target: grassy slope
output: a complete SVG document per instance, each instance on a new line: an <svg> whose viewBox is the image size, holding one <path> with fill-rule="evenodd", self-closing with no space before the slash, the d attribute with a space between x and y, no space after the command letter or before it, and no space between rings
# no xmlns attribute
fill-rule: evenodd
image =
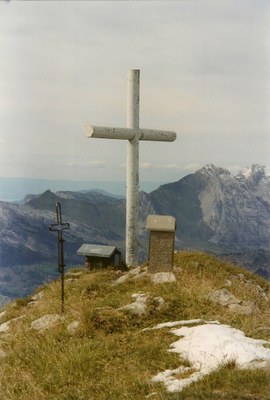
<svg viewBox="0 0 270 400"><path fill-rule="evenodd" d="M270 340L270 304L257 293L254 286L247 288L245 284L239 280L235 280L229 290L239 299L255 301L261 312L257 315L249 316L237 315L220 306L209 302L207 295L210 291L224 287L225 280L238 273L242 273L269 293L269 283L260 278L232 265L220 261L203 253L189 252L182 252L175 255L175 265L182 268L178 272L177 283L154 285L146 279L126 283L112 287L111 282L117 278L117 273L113 270L90 272L84 271L80 277L66 282L66 310L64 322L42 335L29 328L32 321L44 315L59 312L60 287L58 280L42 288L44 295L43 299L34 305L28 305L29 299L18 300L6 307L7 313L0 322L23 315L23 319L17 321L11 328L12 335L0 334L0 346L8 355L0 361L0 398L4 400L105 400L124 399L141 400L151 393L156 392L150 399L190 399L263 400L270 399L270 371L264 370L238 371L233 364L222 366L219 370L197 383L192 385L179 394L168 394L162 385L150 383L151 379L157 372L178 367L185 360L179 361L179 355L167 352L169 345L177 339L166 330L142 331L143 328L151 327L158 323L184 319L203 318L208 320L215 319L244 331L247 336ZM141 317L136 317L116 309L131 302L131 293L149 293L154 296L162 296L167 303L157 312L150 304L147 313ZM80 328L74 336L67 332L67 325L74 320L80 321Z"/></svg>

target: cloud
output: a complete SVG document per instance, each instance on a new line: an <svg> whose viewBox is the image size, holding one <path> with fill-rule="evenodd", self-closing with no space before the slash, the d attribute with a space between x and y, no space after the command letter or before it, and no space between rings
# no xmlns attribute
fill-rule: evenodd
<svg viewBox="0 0 270 400"><path fill-rule="evenodd" d="M159 166L159 168L170 169L179 169L179 165L174 163L169 163L171 164L166 164L162 166Z"/></svg>
<svg viewBox="0 0 270 400"><path fill-rule="evenodd" d="M147 169L145 170L149 169L153 169L154 168L154 164L150 162L140 162L140 166L138 166L142 169Z"/></svg>
<svg viewBox="0 0 270 400"><path fill-rule="evenodd" d="M202 164L196 163L190 163L192 164L185 165L183 168L184 171L193 172L194 172L200 169L201 167L202 169Z"/></svg>
<svg viewBox="0 0 270 400"><path fill-rule="evenodd" d="M94 160L80 164L86 167L87 168L103 168L107 165L106 164L104 161L100 160Z"/></svg>

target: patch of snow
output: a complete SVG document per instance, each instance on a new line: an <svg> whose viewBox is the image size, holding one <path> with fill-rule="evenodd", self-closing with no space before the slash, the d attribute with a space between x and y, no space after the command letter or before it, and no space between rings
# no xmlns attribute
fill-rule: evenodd
<svg viewBox="0 0 270 400"><path fill-rule="evenodd" d="M157 324L157 325L152 328L146 328L143 330L152 330L165 328L178 326L181 325L186 325L201 324L205 323L210 324L219 324L219 322L217 321L206 321L202 319L193 319L191 320L183 320L170 322Z"/></svg>
<svg viewBox="0 0 270 400"><path fill-rule="evenodd" d="M180 367L174 370L167 370L156 375L152 380L154 382L163 382L169 392L178 392L192 383L201 379L206 375L218 368L223 364L232 361L236 362L237 367L244 368L263 367L270 364L270 349L266 348L262 345L270 343L264 340L259 340L246 337L244 333L227 325L208 323L208 324L192 327L185 327L171 330L172 333L182 338L171 344L169 351L177 353L190 362L191 367ZM186 378L180 379L176 376L184 372L185 374L189 371L190 375Z"/></svg>
<svg viewBox="0 0 270 400"><path fill-rule="evenodd" d="M158 374L153 378L152 377L152 382L159 382L164 383L167 389L167 391L172 393L179 392L186 386L203 378L204 374L202 372L194 371L192 368L188 367L180 367L173 370L165 370L165 371ZM189 378L179 379L174 376L176 376L182 373L185 373L190 372L190 376Z"/></svg>

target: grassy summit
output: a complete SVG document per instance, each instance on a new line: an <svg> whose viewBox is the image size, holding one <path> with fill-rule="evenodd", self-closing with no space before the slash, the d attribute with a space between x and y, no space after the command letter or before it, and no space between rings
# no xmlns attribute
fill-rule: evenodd
<svg viewBox="0 0 270 400"><path fill-rule="evenodd" d="M136 279L130 279L118 285L112 284L121 275L112 269L90 272L77 268L66 275L66 297L64 318L58 320L53 327L39 332L30 326L32 322L48 314L60 314L60 283L56 281L40 289L35 301L30 298L18 300L6 306L0 320L0 352L3 356L0 361L0 400L100 400L185 399L270 400L270 372L268 368L239 370L234 362L221 365L219 369L187 387L179 393L168 393L164 385L150 380L160 371L189 365L188 360L179 358L178 354L168 352L169 345L177 339L168 329L144 330L169 321L197 319L214 320L244 331L245 335L257 339L270 340L270 307L268 282L244 270L203 253L191 252L175 253L175 273L177 280L173 283L153 284L147 276L142 274ZM256 302L257 311L249 315L244 315L230 311L227 307L211 302L208 297L212 291L226 287L236 297L244 301ZM136 293L148 294L146 312L137 316L119 308L133 302L131 296ZM12 320L8 331L4 331L3 323ZM156 298L164 298L165 304L158 304Z"/></svg>

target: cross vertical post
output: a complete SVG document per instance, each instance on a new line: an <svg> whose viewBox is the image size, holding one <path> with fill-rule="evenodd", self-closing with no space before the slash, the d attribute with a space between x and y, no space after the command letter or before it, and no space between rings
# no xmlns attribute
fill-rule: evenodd
<svg viewBox="0 0 270 400"><path fill-rule="evenodd" d="M136 133L133 139L127 141L127 176L126 180L127 184L126 187L126 261L128 265L136 265L138 262L138 243L139 221L139 133ZM135 129L139 129L139 112L140 90L140 70L129 70L128 73L127 109L127 128Z"/></svg>
<svg viewBox="0 0 270 400"><path fill-rule="evenodd" d="M61 204L58 202L56 205L56 221L58 221L54 224L50 224L49 226L49 230L52 231L57 231L58 253L58 268L59 272L61 275L61 310L63 314L64 312L64 266L65 268L64 259L64 240L62 235L62 231L70 228L70 224L68 223L63 223L62 220Z"/></svg>

